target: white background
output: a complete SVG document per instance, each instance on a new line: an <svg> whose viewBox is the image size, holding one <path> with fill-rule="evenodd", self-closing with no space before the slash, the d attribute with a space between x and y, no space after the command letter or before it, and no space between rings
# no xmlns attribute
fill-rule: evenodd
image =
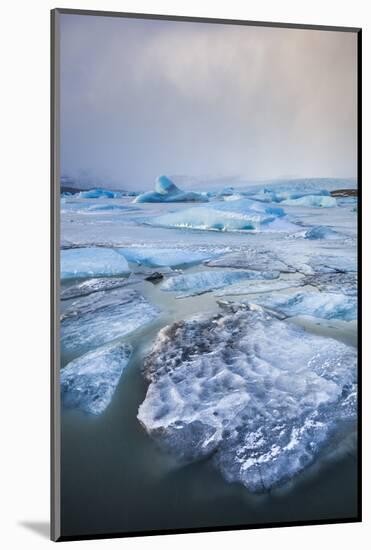
<svg viewBox="0 0 371 550"><path fill-rule="evenodd" d="M187 15L299 23L363 27L364 107L363 189L364 229L364 307L366 328L369 306L369 263L367 255L370 231L369 199L371 186L369 165L370 145L370 47L368 2L360 0L272 0L240 1L236 0L132 1L121 0L61 2L57 4L48 0L10 0L1 7L0 121L2 161L0 165L1 281L0 291L1 351L0 355L1 413L0 545L4 548L31 549L53 544L48 540L49 496L49 135L49 9L61 7ZM124 544L129 549L167 549L194 546L267 548L284 549L366 548L367 535L371 541L369 501L371 469L369 458L371 428L369 394L370 383L368 334L365 329L365 340L363 392L364 396L364 524L272 529L224 533L75 542L68 543L80 548L117 547Z"/></svg>

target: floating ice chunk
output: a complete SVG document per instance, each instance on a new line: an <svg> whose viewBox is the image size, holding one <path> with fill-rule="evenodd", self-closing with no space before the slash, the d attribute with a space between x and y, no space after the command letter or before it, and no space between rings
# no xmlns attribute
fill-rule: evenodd
<svg viewBox="0 0 371 550"><path fill-rule="evenodd" d="M60 378L61 384L61 396L64 406L69 407L78 408L88 413L98 415L102 413L110 403L120 378L123 370L127 365L131 355L131 345L120 343L115 343L90 352L70 362L66 367L61 370Z"/></svg>
<svg viewBox="0 0 371 550"><path fill-rule="evenodd" d="M289 206L298 206L313 207L317 207L328 208L337 206L336 198L329 196L311 195L307 195L300 198L292 199L287 199L283 200L281 204Z"/></svg>
<svg viewBox="0 0 371 550"><path fill-rule="evenodd" d="M237 282L249 279L276 279L280 275L278 271L263 272L253 271L202 271L200 272L180 275L167 279L161 286L161 290L168 291L176 291L185 292L185 295L200 294L224 287Z"/></svg>
<svg viewBox="0 0 371 550"><path fill-rule="evenodd" d="M132 211L137 211L140 209L131 205L109 204L92 204L94 205L89 204L89 206L85 208L84 212L89 213L104 212L123 211L121 212Z"/></svg>
<svg viewBox="0 0 371 550"><path fill-rule="evenodd" d="M310 196L329 197L330 195L329 191L319 189L314 191L312 190L287 189L287 190L279 186L275 186L274 188L265 188L256 194L251 197L255 200L265 202L274 202L279 203L284 201L291 200L301 199L305 197ZM318 198L317 201L321 202Z"/></svg>
<svg viewBox="0 0 371 550"><path fill-rule="evenodd" d="M262 271L268 271L270 270L284 272L295 272L296 269L288 265L269 250L261 248L262 249L247 248L247 249L226 254L218 258L207 261L207 265L211 267L229 267Z"/></svg>
<svg viewBox="0 0 371 550"><path fill-rule="evenodd" d="M284 314L290 317L304 315L326 319L337 319L347 321L355 320L357 317L357 302L356 297L341 294L317 292L300 292L292 295L272 294L257 299L257 303L264 306Z"/></svg>
<svg viewBox="0 0 371 550"><path fill-rule="evenodd" d="M334 240L344 237L336 231L326 226L315 226L305 232L305 238L311 240L325 239L328 240Z"/></svg>
<svg viewBox="0 0 371 550"><path fill-rule="evenodd" d="M148 192L138 195L133 201L139 203L152 202L208 202L208 196L203 193L188 191L183 191L176 186L167 176L161 176L156 179L154 192Z"/></svg>
<svg viewBox="0 0 371 550"><path fill-rule="evenodd" d="M265 312L239 309L232 313L223 313L212 316L201 316L185 321L180 321L161 330L144 364L144 372L149 385L145 400L139 407L138 418L148 433L168 452L172 454L182 463L191 462L210 456L213 463L228 481L241 483L252 491L264 491L293 477L317 458L323 446L343 424L356 417L356 350L334 340L308 333L302 328L286 322L277 320Z"/></svg>
<svg viewBox="0 0 371 550"><path fill-rule="evenodd" d="M185 265L192 265L197 264L207 259L215 256L216 252L196 251L185 249L149 248L143 247L139 248L117 248L117 252L121 254L130 262L151 267L161 267L165 266L172 267L177 267Z"/></svg>
<svg viewBox="0 0 371 550"><path fill-rule="evenodd" d="M94 199L99 198L121 198L122 196L121 192L108 190L107 189L99 188L95 188L85 191L81 191L78 195L79 197L84 198Z"/></svg>
<svg viewBox="0 0 371 550"><path fill-rule="evenodd" d="M247 199L232 201L187 209L153 218L148 223L161 226L216 231L271 231L284 232L297 231L298 227L290 222L286 217L283 209L275 206L270 206Z"/></svg>
<svg viewBox="0 0 371 550"><path fill-rule="evenodd" d="M88 248L75 248L61 251L61 279L81 278L111 276L120 275L130 272L128 264L125 258L112 249L99 247L92 247Z"/></svg>
<svg viewBox="0 0 371 550"><path fill-rule="evenodd" d="M244 196L240 194L230 194L232 195L228 195L224 196L224 201L231 201L240 200L244 198Z"/></svg>
<svg viewBox="0 0 371 550"><path fill-rule="evenodd" d="M215 294L219 297L226 296L234 296L263 293L267 293L282 290L292 289L299 286L303 286L303 279L293 280L288 280L258 281L251 280L246 281L241 284L233 284Z"/></svg>
<svg viewBox="0 0 371 550"><path fill-rule="evenodd" d="M87 280L79 284L71 286L62 290L60 294L60 299L65 300L85 296L97 292L110 290L126 286L135 283L140 282L140 279L132 275L127 278L95 278Z"/></svg>
<svg viewBox="0 0 371 550"><path fill-rule="evenodd" d="M357 296L357 273L344 273L332 272L330 273L318 273L311 275L307 275L302 282L306 285L311 285L316 287L321 291L332 293L341 293L350 296Z"/></svg>
<svg viewBox="0 0 371 550"><path fill-rule="evenodd" d="M151 304L135 290L126 288L105 292L97 292L84 297L70 304L61 317L61 336L62 352L74 353L82 348L86 351L111 341L119 337L127 335L155 319L159 314L159 309Z"/></svg>

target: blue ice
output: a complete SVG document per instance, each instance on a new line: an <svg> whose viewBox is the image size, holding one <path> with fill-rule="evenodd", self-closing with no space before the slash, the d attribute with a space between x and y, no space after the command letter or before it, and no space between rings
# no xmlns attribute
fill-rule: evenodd
<svg viewBox="0 0 371 550"><path fill-rule="evenodd" d="M114 276L126 274L130 272L128 264L125 258L112 249L99 247L92 247L88 248L78 248L63 250L61 252L61 279L83 278L94 277Z"/></svg>
<svg viewBox="0 0 371 550"><path fill-rule="evenodd" d="M122 197L122 193L118 191L113 191L102 188L95 188L86 191L82 191L79 193L79 197L84 198L94 199L99 198L120 198Z"/></svg>
<svg viewBox="0 0 371 550"><path fill-rule="evenodd" d="M154 248L148 248L142 247L140 248L120 248L116 249L118 253L123 255L127 261L150 267L176 267L194 265L208 259L214 258L218 254L211 252L197 251L178 249Z"/></svg>
<svg viewBox="0 0 371 550"><path fill-rule="evenodd" d="M147 192L137 196L133 201L139 203L154 202L208 202L208 197L206 194L189 191L184 191L178 188L168 177L163 175L157 178L156 179L154 192Z"/></svg>

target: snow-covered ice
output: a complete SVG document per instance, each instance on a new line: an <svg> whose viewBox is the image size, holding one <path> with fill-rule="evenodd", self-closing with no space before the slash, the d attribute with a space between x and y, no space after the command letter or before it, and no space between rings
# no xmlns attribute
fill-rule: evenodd
<svg viewBox="0 0 371 550"><path fill-rule="evenodd" d="M61 279L85 278L92 277L116 276L129 273L130 269L126 260L122 255L118 254L115 250L101 247L89 247L87 248L76 248L65 250L61 250Z"/></svg>
<svg viewBox="0 0 371 550"><path fill-rule="evenodd" d="M137 203L155 202L206 202L209 200L206 194L190 191L184 191L178 188L168 177L163 175L157 178L155 182L155 192L148 192L138 195L133 201Z"/></svg>
<svg viewBox="0 0 371 550"><path fill-rule="evenodd" d="M277 279L280 275L278 271L261 272L257 271L220 271L206 270L204 271L175 276L167 279L161 286L161 290L166 291L184 292L186 296L191 295L200 294L224 287L240 281L251 279L257 280L260 279Z"/></svg>
<svg viewBox="0 0 371 550"><path fill-rule="evenodd" d="M144 373L149 383L147 394L138 411L138 419L147 431L165 451L173 455L183 464L209 457L227 481L241 483L253 492L265 491L288 480L304 469L319 456L323 447L343 424L356 418L356 350L332 339L308 333L302 328L274 318L268 313L240 308L232 313L226 312L211 316L201 315L189 320L177 322L161 330L144 365Z"/></svg>
<svg viewBox="0 0 371 550"><path fill-rule="evenodd" d="M98 415L102 413L110 403L122 373L130 358L132 349L130 345L121 343L115 343L99 348L84 355L70 362L66 367L61 370L60 380L61 386L61 395L63 406L77 408L91 414Z"/></svg>
<svg viewBox="0 0 371 550"><path fill-rule="evenodd" d="M127 335L158 317L159 313L158 308L151 304L134 289L123 288L109 291L96 292L72 302L61 316L61 336L62 352L74 353L80 349L92 349L120 337Z"/></svg>
<svg viewBox="0 0 371 550"><path fill-rule="evenodd" d="M346 321L350 321L357 318L357 301L356 297L342 294L319 292L299 292L294 294L286 295L280 293L267 295L257 299L257 303L271 309L275 310L288 316L297 316L304 315L326 319L337 319Z"/></svg>
<svg viewBox="0 0 371 550"><path fill-rule="evenodd" d="M226 254L218 258L206 261L207 265L211 267L229 267L255 270L262 271L279 271L284 273L287 272L296 272L295 268L288 265L283 261L272 251L265 248L256 249L254 248L246 248L246 249Z"/></svg>

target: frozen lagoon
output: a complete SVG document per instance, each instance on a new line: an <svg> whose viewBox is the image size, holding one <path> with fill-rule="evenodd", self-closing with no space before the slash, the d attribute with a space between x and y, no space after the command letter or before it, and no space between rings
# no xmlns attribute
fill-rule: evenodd
<svg viewBox="0 0 371 550"><path fill-rule="evenodd" d="M110 403L102 415L93 418L72 408L63 412L64 437L80 449L79 456L72 452L66 459L73 469L82 469L91 456L88 437L97 437L106 442L107 449L101 449L98 454L100 464L107 461L107 468L100 483L114 483L125 487L125 491L114 491L115 508L126 506L127 498L147 526L151 524L155 502L146 509L137 495L138 486L143 494L153 490L157 500L174 502L176 491L182 490L185 506L194 507L199 519L195 518L195 526L228 521L225 511L227 501L233 510L232 521L239 518L246 523L246 514L257 521L262 516L284 521L282 506L292 506L294 502L298 517L305 517L304 502L309 493L316 501L319 516L330 508L326 488L331 479L328 470L331 456L331 472L342 471L341 478L345 483L352 478L351 468L354 452L351 442L354 435L354 425L348 424L323 448L314 465L308 467L285 485L287 493L277 493L262 506L245 488L227 484L221 475L208 464L197 463L185 470L147 435L136 418L139 406L144 402L147 388L141 374L144 359L162 327L200 312L213 313L219 312L218 295L224 292L233 292L233 300L253 300L273 292L287 294L301 292L321 292L321 285L330 283L322 276L332 274L331 285L339 292L343 286L341 276L353 273L355 262L356 215L353 203L326 209L296 205L283 207L289 222L295 224L295 232L283 233L251 231L232 232L160 227L148 223L151 219L188 209L190 204L136 204L137 210L113 209L90 210L88 216L72 206L83 199L67 197L63 206L62 223L62 244L64 248L92 246L141 250L141 257L132 255L134 262L127 258L131 274L138 274L140 280L132 286L147 302L160 310L161 314L132 333L119 337L119 341L132 346L133 354L118 383ZM255 269L265 264L261 251L266 251L281 269L279 278L272 280L245 281L199 296L176 300L177 292L162 292L162 285L181 268L183 275L213 270L217 273L234 270L253 269L252 265L230 265L233 258L241 262L246 250L254 250ZM295 316L284 322L302 325L310 333L332 338L351 346L356 344L356 322ZM143 272L158 269L157 265L163 248L175 262L174 273L165 274L156 285L144 279ZM337 239L306 239L303 232L325 226L336 232ZM195 503L194 491L207 491L215 505L212 511L205 512L211 502ZM109 203L130 207L132 203L130 198L110 199ZM62 354L63 365L81 355L77 348L73 354ZM108 427L116 436L111 455L108 446L113 442L105 434ZM178 253L180 258L195 259L187 265L177 266ZM67 289L85 280L64 282L63 288ZM84 471L82 485L94 482ZM73 477L66 482L73 492ZM317 487L317 497L312 494L310 487ZM63 300L62 309L67 307L69 300ZM145 259L141 265L141 258L151 258L149 265ZM85 492L76 500L83 502ZM101 205L107 204L102 198L98 200ZM211 200L208 204L214 205L219 201ZM313 277L320 282L313 286ZM91 198L92 205L96 205L98 201ZM136 524L131 515L130 525ZM117 513L111 509L113 519ZM84 442L84 450L78 441ZM223 266L223 257L228 258Z"/></svg>

